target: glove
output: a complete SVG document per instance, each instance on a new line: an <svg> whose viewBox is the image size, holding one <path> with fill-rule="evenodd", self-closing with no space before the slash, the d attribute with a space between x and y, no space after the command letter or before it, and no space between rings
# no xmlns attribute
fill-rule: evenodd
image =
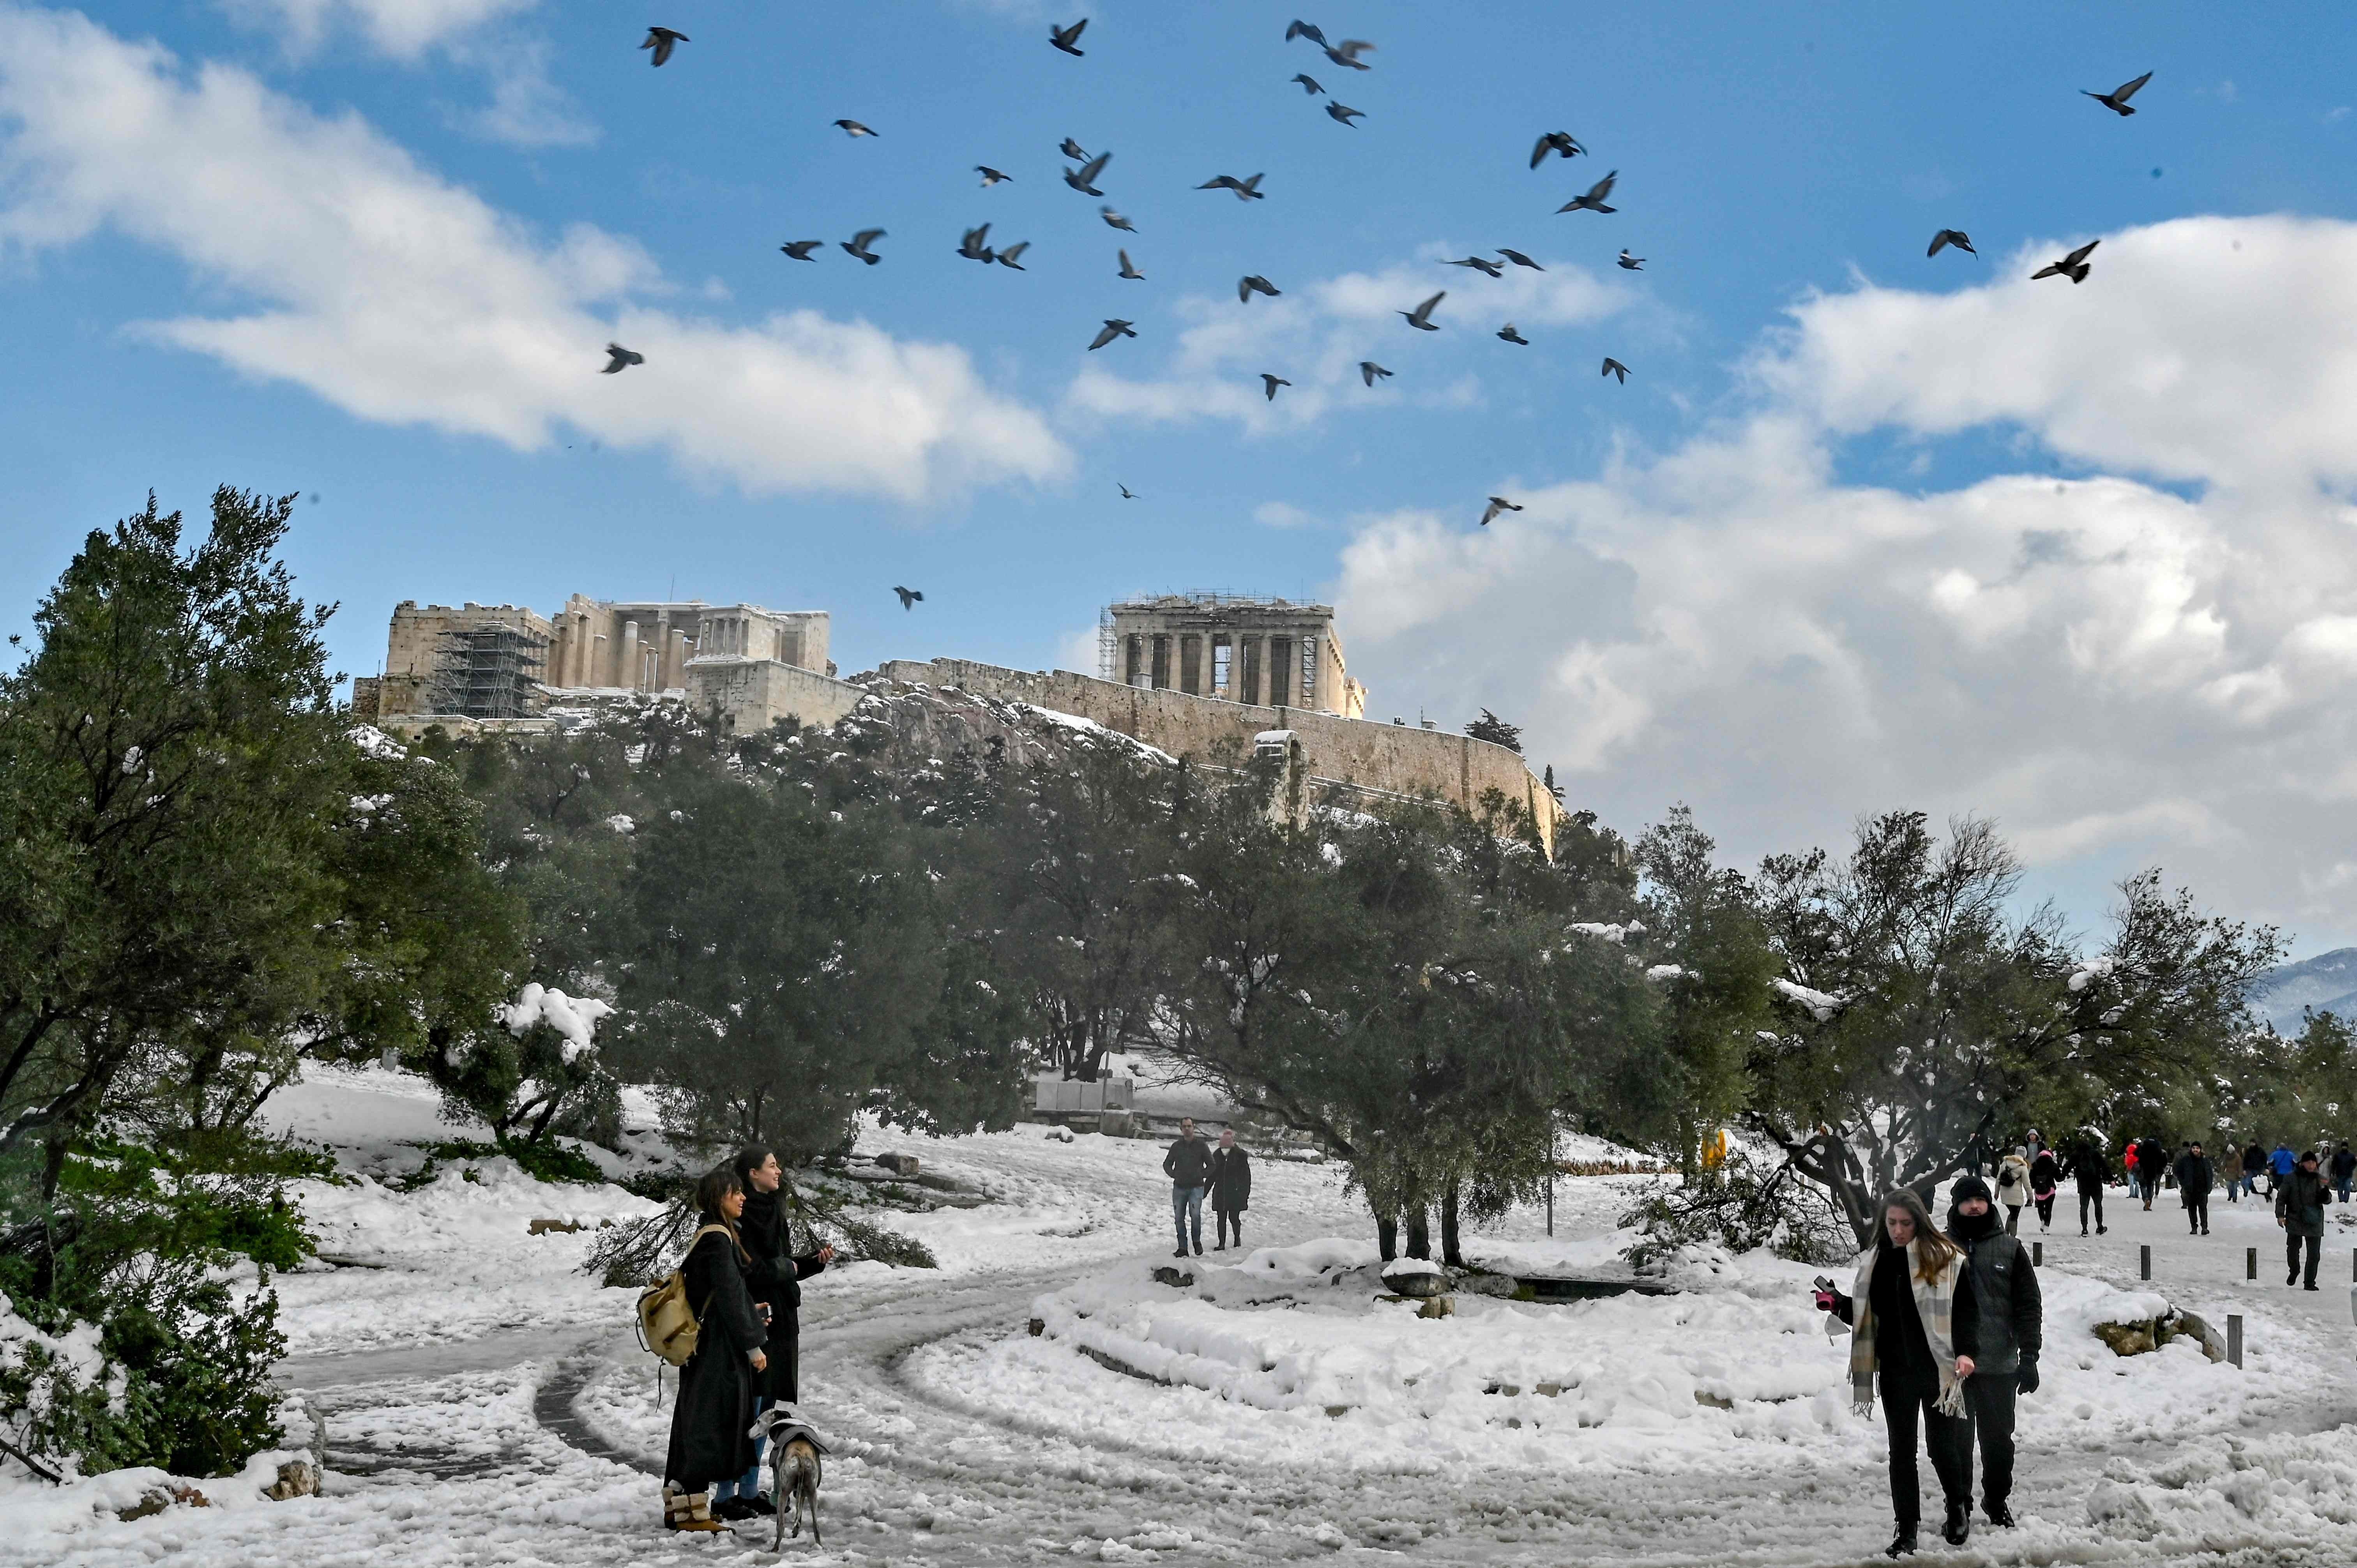
<svg viewBox="0 0 2357 1568"><path fill-rule="evenodd" d="M2025 1394L2035 1392L2040 1386L2040 1378L2037 1359L2026 1356L2021 1359L2017 1377L2018 1392Z"/></svg>
<svg viewBox="0 0 2357 1568"><path fill-rule="evenodd" d="M1832 1312L1835 1305L1834 1294L1827 1290L1818 1290L1813 1293L1816 1308L1824 1312Z"/></svg>

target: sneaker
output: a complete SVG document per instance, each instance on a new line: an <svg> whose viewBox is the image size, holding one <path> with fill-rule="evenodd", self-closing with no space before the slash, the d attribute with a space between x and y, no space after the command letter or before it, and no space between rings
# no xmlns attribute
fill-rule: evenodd
<svg viewBox="0 0 2357 1568"><path fill-rule="evenodd" d="M1176 1250L1172 1255L1177 1258L1186 1258L1188 1254L1185 1247L1182 1245Z"/></svg>
<svg viewBox="0 0 2357 1568"><path fill-rule="evenodd" d="M2007 1503L2001 1501L1988 1505L1986 1511L1989 1524L1996 1528L2009 1529L2015 1527L2015 1520Z"/></svg>
<svg viewBox="0 0 2357 1568"><path fill-rule="evenodd" d="M2317 1291L2320 1288L2313 1283L2309 1283L2304 1284L2302 1288L2307 1291L2313 1292Z"/></svg>
<svg viewBox="0 0 2357 1568"><path fill-rule="evenodd" d="M1886 1551L1886 1556L1895 1559L1903 1555L1913 1555L1917 1549L1917 1527L1912 1523L1898 1525L1893 1540Z"/></svg>
<svg viewBox="0 0 2357 1568"><path fill-rule="evenodd" d="M777 1511L776 1506L767 1495L758 1493L739 1499L747 1506L748 1517L774 1517Z"/></svg>
<svg viewBox="0 0 2357 1568"><path fill-rule="evenodd" d="M2097 1234L2104 1234L2107 1233L2107 1227L2103 1225L2098 1225L2097 1230Z"/></svg>
<svg viewBox="0 0 2357 1568"><path fill-rule="evenodd" d="M1198 1240L1194 1245L1193 1251L1195 1256L1200 1257L1203 1255L1203 1249Z"/></svg>
<svg viewBox="0 0 2357 1568"><path fill-rule="evenodd" d="M1968 1540L1970 1530L1969 1510L1965 1504L1953 1503L1948 1506L1946 1519L1942 1530L1943 1539L1951 1545L1961 1546Z"/></svg>
<svg viewBox="0 0 2357 1568"><path fill-rule="evenodd" d="M2297 1268L2287 1274L2287 1287L2297 1285L2298 1282L2298 1275Z"/></svg>

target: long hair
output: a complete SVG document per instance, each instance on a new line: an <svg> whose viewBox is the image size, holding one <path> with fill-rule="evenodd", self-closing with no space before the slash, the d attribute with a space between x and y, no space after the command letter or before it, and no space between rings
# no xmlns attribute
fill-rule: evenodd
<svg viewBox="0 0 2357 1568"><path fill-rule="evenodd" d="M1882 1244L1889 1244L1885 1219L1889 1209L1898 1208L1909 1213L1913 1219L1920 1261L1916 1277L1929 1283L1961 1252L1959 1247L1935 1227L1921 1195L1910 1187L1899 1187L1885 1195L1876 1209Z"/></svg>
<svg viewBox="0 0 2357 1568"><path fill-rule="evenodd" d="M725 1230L739 1256L749 1259L750 1255L744 1246L734 1221L726 1215L721 1207L723 1198L733 1193L742 1193L745 1189L744 1183L729 1165L722 1165L706 1173L698 1182L695 1196L703 1224L718 1224Z"/></svg>

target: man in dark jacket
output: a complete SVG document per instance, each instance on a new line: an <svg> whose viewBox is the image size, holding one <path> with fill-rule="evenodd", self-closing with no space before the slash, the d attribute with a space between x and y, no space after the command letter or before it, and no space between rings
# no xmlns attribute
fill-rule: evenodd
<svg viewBox="0 0 2357 1568"><path fill-rule="evenodd" d="M2101 1142L2091 1134L2083 1134L2072 1149L2063 1173L2074 1180L2078 1197L2083 1237L2088 1234L2088 1215L2092 1204L2097 1234L2105 1232L2102 1203L2109 1174L2108 1159Z"/></svg>
<svg viewBox="0 0 2357 1568"><path fill-rule="evenodd" d="M1993 1526L2010 1527L2014 1522L2008 1504L2015 1463L2016 1392L2033 1392L2040 1384L2038 1362L2042 1345L2042 1300L2027 1249L1996 1218L1986 1183L1969 1175L1953 1183L1947 1230L1965 1253L1976 1324L1975 1371L1964 1383L1967 1407L1981 1446L1984 1511Z"/></svg>
<svg viewBox="0 0 2357 1568"><path fill-rule="evenodd" d="M2329 1168L2332 1185L2339 1201L2346 1205L2351 1201L2352 1183L2357 1183L2357 1152L2353 1152L2345 1138L2332 1155Z"/></svg>
<svg viewBox="0 0 2357 1568"><path fill-rule="evenodd" d="M2170 1162L2167 1144L2158 1138L2147 1137L2139 1143L2137 1165L2143 1208L2148 1211L2160 1189Z"/></svg>
<svg viewBox="0 0 2357 1568"><path fill-rule="evenodd" d="M1210 1195L1216 1223L1215 1251L1226 1250L1232 1231L1235 1246L1242 1248L1242 1215L1248 1208L1251 1185L1251 1171L1247 1151L1236 1142L1233 1128L1222 1128L1218 1145L1211 1154Z"/></svg>
<svg viewBox="0 0 2357 1568"><path fill-rule="evenodd" d="M770 1402L798 1403L798 1316L802 1280L821 1272L834 1257L831 1246L821 1246L807 1254L793 1255L791 1230L780 1193L784 1174L774 1153L764 1146L742 1148L731 1164L743 1183L747 1198L737 1227L748 1261L744 1270L750 1296L767 1324L767 1365L756 1379L755 1419ZM760 1443L756 1442L756 1460L744 1475L716 1488L714 1514L731 1520L775 1513L775 1504L761 1494Z"/></svg>
<svg viewBox="0 0 2357 1568"><path fill-rule="evenodd" d="M2275 1209L2278 1222L2286 1230L2287 1245L2287 1286L2301 1283L2301 1246L2306 1249L2305 1290L2318 1290L2316 1283L2329 1190L2313 1149L2302 1154L2289 1176L2276 1184Z"/></svg>
<svg viewBox="0 0 2357 1568"><path fill-rule="evenodd" d="M2238 1201L2238 1195L2255 1195L2256 1178L2266 1164L2265 1152L2255 1140L2244 1149L2239 1159L2240 1179L2230 1187L2230 1200ZM2231 1141L2228 1145L2230 1167L2233 1161Z"/></svg>
<svg viewBox="0 0 2357 1568"><path fill-rule="evenodd" d="M2207 1202L2214 1179L2213 1165L2204 1154L2202 1145L2197 1141L2189 1144L2175 1164L2173 1169L2177 1186L2188 1217L2190 1234L2205 1235L2209 1233Z"/></svg>
<svg viewBox="0 0 2357 1568"><path fill-rule="evenodd" d="M1210 1148L1197 1132L1192 1118L1181 1118L1179 1137L1167 1153L1162 1169L1173 1181L1173 1208L1178 1244L1174 1256L1188 1256L1190 1219L1192 1252L1199 1257L1203 1252L1200 1238L1202 1204L1211 1174Z"/></svg>

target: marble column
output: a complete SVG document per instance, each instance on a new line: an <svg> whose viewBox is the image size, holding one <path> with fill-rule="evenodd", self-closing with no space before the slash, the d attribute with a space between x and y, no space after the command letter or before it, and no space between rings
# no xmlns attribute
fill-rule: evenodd
<svg viewBox="0 0 2357 1568"><path fill-rule="evenodd" d="M639 623L632 618L623 622L621 651L617 684L630 690L639 690L642 682L640 651L640 642Z"/></svg>

